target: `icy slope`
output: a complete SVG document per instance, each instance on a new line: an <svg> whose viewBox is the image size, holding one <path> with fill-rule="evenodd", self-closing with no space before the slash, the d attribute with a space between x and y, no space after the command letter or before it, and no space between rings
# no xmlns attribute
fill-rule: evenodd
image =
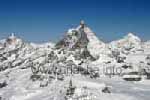
<svg viewBox="0 0 150 100"><path fill-rule="evenodd" d="M134 33L128 33L128 35L123 37L122 39L116 41L112 41L110 44L110 48L113 49L119 49L121 51L131 51L129 52L135 51L141 49L141 39L133 34Z"/></svg>
<svg viewBox="0 0 150 100"><path fill-rule="evenodd" d="M147 54L150 54L150 41L147 41L143 43L142 46L144 48L144 52Z"/></svg>

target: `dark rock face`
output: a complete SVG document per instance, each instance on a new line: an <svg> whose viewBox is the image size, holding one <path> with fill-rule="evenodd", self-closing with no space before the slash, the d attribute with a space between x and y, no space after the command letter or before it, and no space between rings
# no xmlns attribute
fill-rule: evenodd
<svg viewBox="0 0 150 100"><path fill-rule="evenodd" d="M96 60L90 53L86 48L82 53L81 56L81 58L85 59L90 58L90 60L95 61Z"/></svg>
<svg viewBox="0 0 150 100"><path fill-rule="evenodd" d="M0 88L6 87L7 85L7 83L5 82L1 83L0 84Z"/></svg>
<svg viewBox="0 0 150 100"><path fill-rule="evenodd" d="M111 93L108 87L106 87L101 91L104 93Z"/></svg>
<svg viewBox="0 0 150 100"><path fill-rule="evenodd" d="M67 33L64 38L57 43L55 47L60 49L61 48L68 48L72 49L81 48L86 48L89 41L88 40L86 33L84 32L84 28L80 28L79 30L72 30L72 32L71 33Z"/></svg>
<svg viewBox="0 0 150 100"><path fill-rule="evenodd" d="M79 30L79 34L81 34L81 37L80 37L78 42L76 43L79 43L80 47L86 48L88 44L89 41L85 32L84 33L84 28L80 28Z"/></svg>
<svg viewBox="0 0 150 100"><path fill-rule="evenodd" d="M58 42L55 46L58 50L59 49L65 47L66 47L66 44L63 38L62 40Z"/></svg>
<svg viewBox="0 0 150 100"><path fill-rule="evenodd" d="M87 48L87 46L89 42L88 37L87 39L87 35L84 31L84 28L86 28L85 24L83 22L79 25L81 26L77 29L73 29L65 34L64 38L61 40L55 45L56 49L61 49L73 51L75 52L77 50L80 52L76 52L74 56L75 56L75 59L89 59L94 61L95 59L90 53Z"/></svg>
<svg viewBox="0 0 150 100"><path fill-rule="evenodd" d="M125 81L140 81L142 79L140 78L124 78Z"/></svg>

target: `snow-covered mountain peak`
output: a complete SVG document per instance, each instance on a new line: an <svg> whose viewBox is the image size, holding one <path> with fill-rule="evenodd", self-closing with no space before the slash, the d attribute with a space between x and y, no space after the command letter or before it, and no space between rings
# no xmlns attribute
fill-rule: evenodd
<svg viewBox="0 0 150 100"><path fill-rule="evenodd" d="M137 36L132 33L128 33L127 37L126 35L125 38L126 39L131 40L133 42L134 41L141 42L141 39Z"/></svg>
<svg viewBox="0 0 150 100"><path fill-rule="evenodd" d="M15 43L23 40L21 39L16 36L15 37L15 33L11 33L10 37L9 35L8 38L7 37L6 42Z"/></svg>
<svg viewBox="0 0 150 100"><path fill-rule="evenodd" d="M90 28L84 21L81 21L79 26L75 28L69 29L67 33L66 33L64 38L56 44L56 47L60 48L64 48L64 47L66 48L75 49L79 48L78 49L84 48L88 50L93 57L97 58L99 55L104 53L105 51L105 53L109 50L106 50L106 44L98 39L98 38L95 34ZM98 52L95 52L96 51Z"/></svg>
<svg viewBox="0 0 150 100"><path fill-rule="evenodd" d="M127 36L132 37L136 36L134 34L134 33L129 32Z"/></svg>
<svg viewBox="0 0 150 100"><path fill-rule="evenodd" d="M142 43L140 38L132 33L128 33L128 34L121 39L120 39L116 41L112 41L110 44L112 50L118 49L122 51L122 52L126 52L127 50L127 53L131 53L131 51L135 52L136 51L141 50L141 43Z"/></svg>
<svg viewBox="0 0 150 100"><path fill-rule="evenodd" d="M11 35L4 39L0 40L1 48L10 49L14 49L19 46L20 46L25 43L22 39L15 36L13 32Z"/></svg>

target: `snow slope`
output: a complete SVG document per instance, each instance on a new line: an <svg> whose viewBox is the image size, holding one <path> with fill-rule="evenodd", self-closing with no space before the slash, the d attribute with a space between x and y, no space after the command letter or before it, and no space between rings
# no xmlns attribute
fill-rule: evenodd
<svg viewBox="0 0 150 100"><path fill-rule="evenodd" d="M112 41L110 44L111 49L118 49L124 51L131 51L129 52L135 51L139 49L141 49L141 39L133 34L134 33L128 33L128 35L123 37L122 39L116 41Z"/></svg>
<svg viewBox="0 0 150 100"><path fill-rule="evenodd" d="M47 87L39 87L40 82L38 81L31 81L30 76L32 73L30 69L21 69L13 68L13 69L5 71L0 73L0 77L4 79L8 82L8 86L4 88L0 89L0 95L2 98L2 100L65 100L64 98L69 82L70 78L68 77L66 77L64 81L54 81L50 83ZM92 98L91 100L138 100L148 100L150 96L149 97L150 88L150 84L149 86L150 81L143 81L134 83L132 82L125 82L125 81L121 79L116 77L111 79L106 77L100 79L94 80L96 79L91 79L87 77L79 76L73 76L72 78L73 82L73 86L77 86L75 87L78 88L78 95L81 95L80 88L85 87L87 87L86 93L93 93L90 95ZM109 94L102 93L101 90L106 86L110 87L110 89L111 93ZM4 75L8 75L7 77Z"/></svg>
<svg viewBox="0 0 150 100"><path fill-rule="evenodd" d="M87 37L89 41L88 46L87 47L90 52L94 57L99 56L103 54L105 55L110 53L109 48L108 50L107 44L106 44L98 39L99 38L95 35L94 31L93 33L92 31L89 27L85 27L84 30L87 35Z"/></svg>
<svg viewBox="0 0 150 100"><path fill-rule="evenodd" d="M6 83L6 86L0 88L0 100L61 100L65 100L65 97L69 82L71 79L73 82L73 86L77 87L76 94L80 96L85 93L91 96L92 100L147 100L150 98L149 94L150 92L150 81L144 79L138 82L128 82L123 80L121 76L109 78L105 75L104 68L120 68L124 71L129 70L129 69L123 69L122 66L127 64L131 64L133 68L130 68L130 71L137 69L136 71L138 71L140 67L140 64L143 64L141 68L143 68L146 66L150 67L147 63L149 59L150 51L150 41L142 42L140 38L130 33L126 36L121 39L114 41L110 43L104 43L103 41L99 40L95 33L82 21L77 28L69 29L65 35L62 40L55 44L50 42L41 44L29 43L17 37L13 34L9 37L0 41L0 84ZM64 76L64 80L61 81L54 78L59 77L55 75L61 70L65 70L68 68L76 68L79 66L82 68L87 68L87 64L89 68L95 69L99 68L101 73L100 78L95 79L91 79L88 75L79 75L81 74L74 75L66 74L68 75L61 75ZM108 86L111 92L112 93L102 93L102 89L107 86ZM124 61L119 63L117 60L120 57L125 57ZM38 79L34 80L33 76L38 78L38 75L42 76ZM52 72L52 68L56 68L56 72Z"/></svg>

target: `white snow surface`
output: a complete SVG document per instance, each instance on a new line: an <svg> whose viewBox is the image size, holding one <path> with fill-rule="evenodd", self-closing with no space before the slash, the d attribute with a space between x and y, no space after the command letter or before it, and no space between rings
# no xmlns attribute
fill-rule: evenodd
<svg viewBox="0 0 150 100"><path fill-rule="evenodd" d="M89 61L88 63L84 63L83 66L89 64L91 68L99 68L101 73L101 77L96 79L92 79L87 76L78 75L73 75L72 77L66 76L63 81L59 81L53 80L45 87L39 87L42 82L40 80L36 81L32 81L30 78L33 74L31 70L31 63L33 63L34 67L40 65L40 67L49 67L54 64L58 65L61 64L65 67L64 63L55 61L50 62L48 58L50 52L54 51L54 53L57 57L55 58L64 60L65 57L67 62L71 60L77 65L82 62L75 59L73 54L63 54L63 50L59 55L59 50L53 49L55 46L55 44L50 42L41 44L28 43L19 38L17 38L14 34L6 39L0 40L0 83L4 82L8 83L6 87L0 88L0 97L4 100L65 100L64 98L71 77L74 86L77 88L77 95L81 95L83 87L86 87L89 94L91 94L92 98L91 100L150 100L150 80L144 79L138 82L132 82L124 81L121 76L117 76L110 78L107 77L103 71L104 68L114 67L123 69L123 71L127 72L138 71L146 66L150 68L147 64L149 60L147 59L150 54L150 41L142 42L140 38L130 33L126 36L121 39L114 41L110 43L105 43L98 39L95 34L87 25L84 29L84 33L85 32L89 41L87 48L90 53L93 57L98 58L96 61ZM126 57L125 61L122 63L118 63L115 57L113 57L112 53L113 49L119 51L121 56ZM134 68L130 69L124 69L120 67L126 64L130 64ZM111 93L102 93L102 89L107 86L110 89ZM80 26L75 29L78 30ZM73 28L68 31L74 30Z"/></svg>
<svg viewBox="0 0 150 100"><path fill-rule="evenodd" d="M132 33L127 33L129 34L123 37L123 38L116 41L112 41L110 44L111 48L114 49L120 49L129 48L140 49L141 47L141 39L137 36Z"/></svg>
<svg viewBox="0 0 150 100"><path fill-rule="evenodd" d="M39 81L32 82L30 79L30 76L32 73L30 69L23 69L13 68L15 69L7 70L4 72L0 72L0 79L3 79L7 81L8 82L8 86L4 88L0 89L0 95L3 99L1 100L65 100L64 98L65 92L68 86L70 78L68 77L66 77L64 81L54 81L48 85L49 86L42 88L43 87L39 87ZM75 86L76 87L78 92L76 93L81 93L79 92L80 90L79 89L83 87L87 87L87 91L88 93L92 93L93 97L94 98L90 100L136 100L148 100L150 97L149 95L150 91L150 81L144 81L133 83L135 82L127 82L121 79L122 78L115 77L110 79L110 78L105 77L98 79L91 79L87 77L79 76L73 76L72 78L73 82L73 86ZM111 93L109 94L102 93L101 90L106 86L108 86L110 89ZM4 76L7 75L8 75L8 77Z"/></svg>

